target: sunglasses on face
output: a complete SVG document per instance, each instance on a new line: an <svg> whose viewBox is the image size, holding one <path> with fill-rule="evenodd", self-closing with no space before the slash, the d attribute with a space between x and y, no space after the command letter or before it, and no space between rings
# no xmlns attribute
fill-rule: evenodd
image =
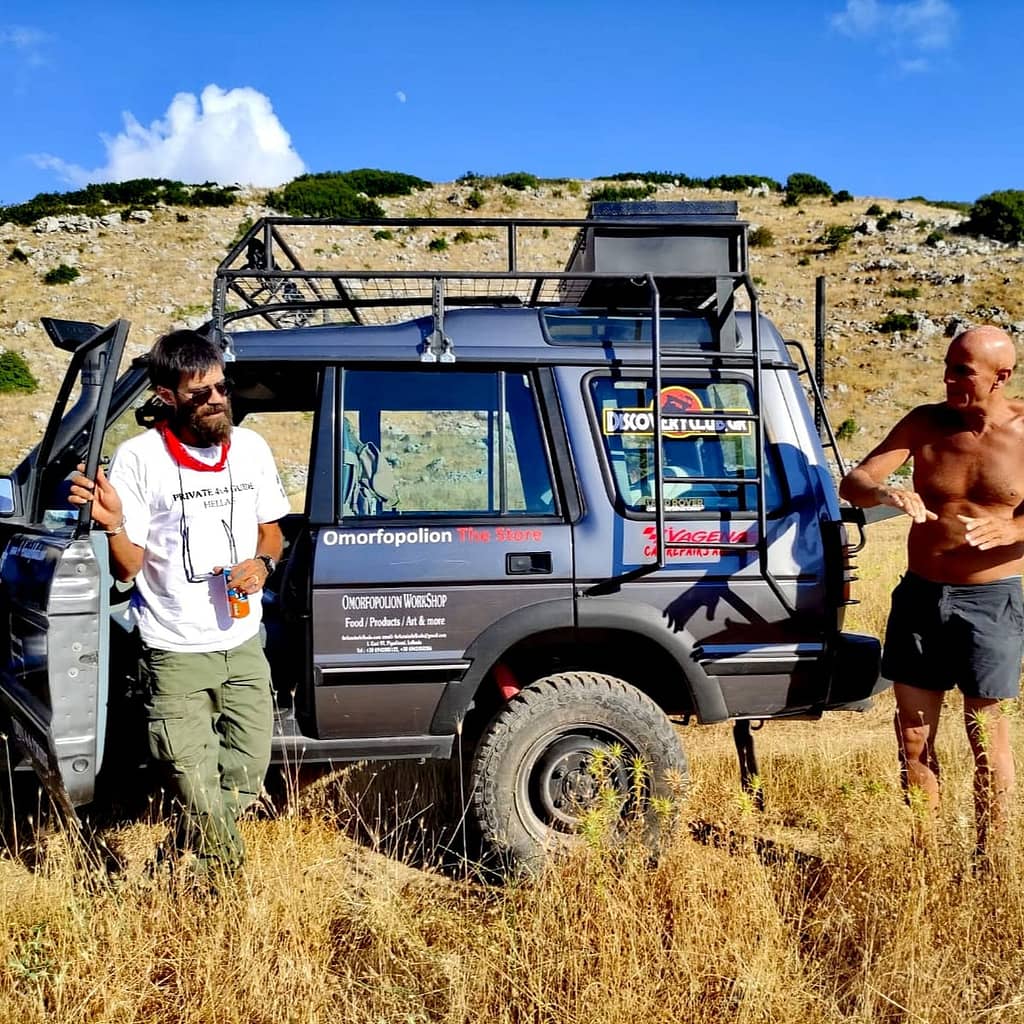
<svg viewBox="0 0 1024 1024"><path fill-rule="evenodd" d="M176 392L181 399L195 406L200 406L207 403L215 390L223 397L230 395L232 388L231 382L225 379L215 383L215 384L192 390L186 393Z"/></svg>

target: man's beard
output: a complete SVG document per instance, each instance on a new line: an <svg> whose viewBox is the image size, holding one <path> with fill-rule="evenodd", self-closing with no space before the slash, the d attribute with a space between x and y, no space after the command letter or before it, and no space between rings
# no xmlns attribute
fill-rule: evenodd
<svg viewBox="0 0 1024 1024"><path fill-rule="evenodd" d="M229 400L225 399L214 413L207 404L198 408L190 405L179 406L174 417L175 432L180 434L183 427L194 436L199 447L207 447L222 443L229 438L233 424L231 408Z"/></svg>

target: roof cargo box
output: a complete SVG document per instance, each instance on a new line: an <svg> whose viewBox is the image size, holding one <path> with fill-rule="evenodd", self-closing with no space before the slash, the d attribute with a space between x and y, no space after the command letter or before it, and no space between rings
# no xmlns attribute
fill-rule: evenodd
<svg viewBox="0 0 1024 1024"><path fill-rule="evenodd" d="M582 230L566 269L570 271L638 276L654 275L658 280L663 306L697 310L716 295L716 278L747 271L747 224L737 219L738 205L733 201L703 202L601 202L592 204L590 218L599 222ZM626 307L636 305L640 299L635 289L624 289L622 281L592 281L579 304L583 306ZM690 280L679 280L679 275L690 275Z"/></svg>

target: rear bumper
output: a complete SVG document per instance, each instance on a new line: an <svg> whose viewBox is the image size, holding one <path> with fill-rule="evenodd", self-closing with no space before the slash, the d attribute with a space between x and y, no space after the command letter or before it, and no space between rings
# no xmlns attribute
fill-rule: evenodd
<svg viewBox="0 0 1024 1024"><path fill-rule="evenodd" d="M891 682L880 676L881 642L873 636L850 633L840 633L836 638L832 651L831 676L828 697L824 710L866 710L871 706L873 697L891 687Z"/></svg>

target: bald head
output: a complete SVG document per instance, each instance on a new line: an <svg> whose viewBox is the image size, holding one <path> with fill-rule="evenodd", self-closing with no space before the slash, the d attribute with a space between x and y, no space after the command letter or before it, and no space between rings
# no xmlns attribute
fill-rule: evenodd
<svg viewBox="0 0 1024 1024"><path fill-rule="evenodd" d="M1013 342L1006 332L994 326L981 326L966 330L952 341L946 354L944 380L946 388L946 404L964 413L994 411L1006 401L1004 389L1011 376L1015 362L1015 350Z"/></svg>
<svg viewBox="0 0 1024 1024"><path fill-rule="evenodd" d="M1003 329L990 325L969 328L956 337L950 345L947 360L955 354L966 356L971 361L979 362L994 372L1003 371L1012 371L1015 365L1015 347L1011 338Z"/></svg>

